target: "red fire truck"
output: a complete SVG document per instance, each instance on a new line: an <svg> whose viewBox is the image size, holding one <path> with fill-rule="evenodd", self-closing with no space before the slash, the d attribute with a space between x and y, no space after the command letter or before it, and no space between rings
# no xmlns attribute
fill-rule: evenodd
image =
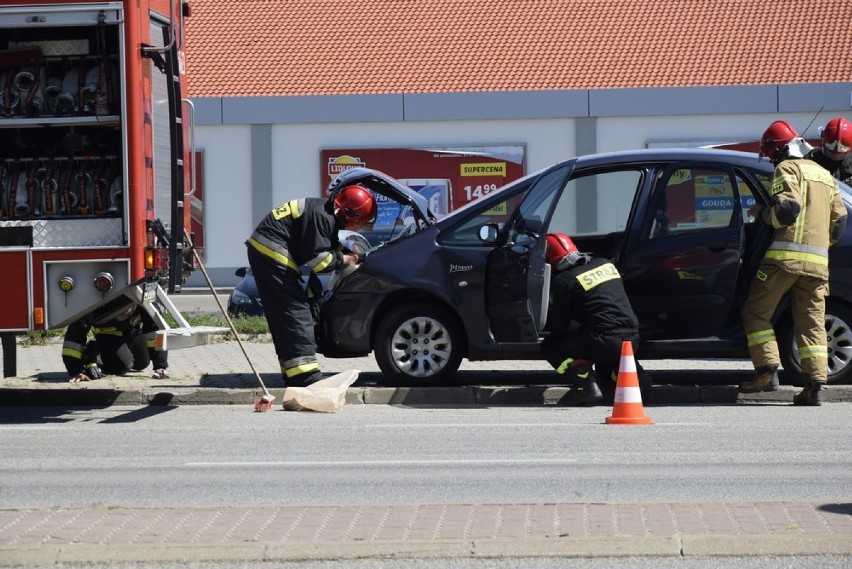
<svg viewBox="0 0 852 569"><path fill-rule="evenodd" d="M172 349L205 343L215 328L191 328L167 296L178 291L193 267L188 232L193 183L191 105L184 97L183 24L189 7L181 0L5 0L0 7L0 268L0 334L3 340L4 376L15 375L15 335L27 331L62 327L93 312L123 294L144 307L159 324L158 348Z"/></svg>

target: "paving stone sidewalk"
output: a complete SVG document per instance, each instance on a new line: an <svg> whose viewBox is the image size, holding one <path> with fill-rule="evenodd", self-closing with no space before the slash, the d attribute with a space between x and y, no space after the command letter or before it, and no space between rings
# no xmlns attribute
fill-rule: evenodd
<svg viewBox="0 0 852 569"><path fill-rule="evenodd" d="M740 502L736 503L501 504L445 504L180 508L139 508L0 510L0 563L44 566L58 563L151 561L340 559L371 557L417 558L434 557L613 556L632 555L675 556L732 555L852 555L852 505L803 502Z"/></svg>

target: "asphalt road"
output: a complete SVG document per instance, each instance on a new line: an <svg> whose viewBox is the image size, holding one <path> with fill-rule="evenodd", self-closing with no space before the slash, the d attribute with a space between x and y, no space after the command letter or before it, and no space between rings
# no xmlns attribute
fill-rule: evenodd
<svg viewBox="0 0 852 569"><path fill-rule="evenodd" d="M762 500L816 500L847 502L852 495L852 439L847 432L851 403L835 403L818 408L799 408L788 405L689 406L657 406L650 410L654 425L625 427L602 424L609 411L604 408L527 408L431 409L385 406L348 406L339 414L279 413L255 414L239 406L161 407L64 410L46 421L43 407L4 408L0 425L1 485L0 508L188 505L294 504L399 503L510 503Z"/></svg>
<svg viewBox="0 0 852 569"><path fill-rule="evenodd" d="M686 567L690 568L845 567L852 556L852 438L847 435L852 403L837 402L816 409L762 401L726 406L653 406L653 425L605 425L606 408L524 407L449 408L348 405L338 414L252 413L238 406L163 406L86 408L29 406L0 408L0 563L72 566L88 563L146 562L140 566L167 567L217 560L228 566L288 567L282 561L299 561L307 568L345 558L341 567ZM753 562L756 555L796 555L794 565L781 556L771 566ZM643 563L603 562L627 554Z"/></svg>

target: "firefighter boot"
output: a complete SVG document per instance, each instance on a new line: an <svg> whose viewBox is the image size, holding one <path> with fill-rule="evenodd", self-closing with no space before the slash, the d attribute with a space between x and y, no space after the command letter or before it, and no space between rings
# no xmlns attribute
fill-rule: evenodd
<svg viewBox="0 0 852 569"><path fill-rule="evenodd" d="M748 382L740 383L738 392L745 393L770 392L779 390L779 382L777 366L761 366L756 369L754 379Z"/></svg>
<svg viewBox="0 0 852 569"><path fill-rule="evenodd" d="M316 370L314 371L301 374L285 379L286 386L291 387L306 387L324 378L323 377L322 371Z"/></svg>
<svg viewBox="0 0 852 569"><path fill-rule="evenodd" d="M812 381L806 376L803 390L798 394L795 395L793 401L794 405L807 406L821 406L821 398L822 384Z"/></svg>
<svg viewBox="0 0 852 569"><path fill-rule="evenodd" d="M579 359L571 363L570 372L573 377L573 381L572 386L568 394L568 406L576 406L593 405L598 403L603 399L603 395L596 381L596 377L591 368L591 361Z"/></svg>

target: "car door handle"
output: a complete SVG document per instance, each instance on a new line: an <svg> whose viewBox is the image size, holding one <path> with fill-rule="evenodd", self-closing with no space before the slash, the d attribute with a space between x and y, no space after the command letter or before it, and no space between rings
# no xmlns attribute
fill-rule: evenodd
<svg viewBox="0 0 852 569"><path fill-rule="evenodd" d="M708 244L708 247L709 251L714 252L720 252L726 249L728 245L724 242L714 242L716 243L712 243Z"/></svg>

